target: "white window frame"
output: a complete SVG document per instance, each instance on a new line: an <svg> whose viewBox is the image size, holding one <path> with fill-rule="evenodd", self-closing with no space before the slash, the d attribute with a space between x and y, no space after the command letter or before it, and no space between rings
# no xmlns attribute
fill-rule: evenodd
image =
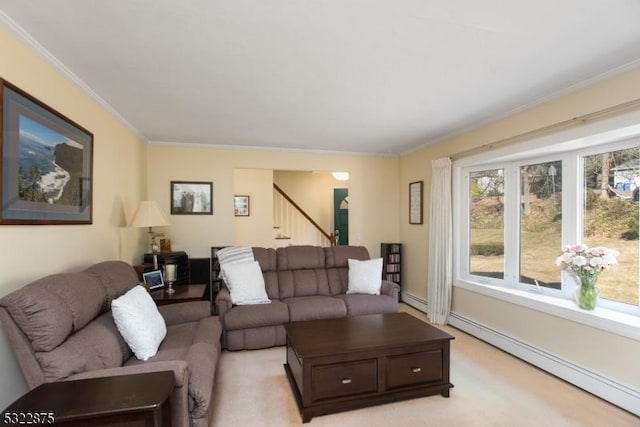
<svg viewBox="0 0 640 427"><path fill-rule="evenodd" d="M454 256L454 286L566 318L640 340L640 307L601 299L595 311L580 310L571 299L573 288L568 285L569 275L562 273L562 289L558 290L519 283L519 265L507 261L507 254L519 252L519 203L505 203L505 251L504 280L469 274L469 172L482 170L505 169L505 198L519 200L520 185L519 178L514 180L512 174L519 173L519 166L558 160L562 161L563 198L562 205L563 218L575 218L575 222L565 221L562 228L562 244L578 242L582 239L584 191L568 191L572 188L583 189L582 158L589 155L619 150L637 146L640 135L640 113L633 113L618 117L516 144L471 157L455 160L453 165L454 211L454 244L457 249ZM518 233L510 233L510 228Z"/></svg>

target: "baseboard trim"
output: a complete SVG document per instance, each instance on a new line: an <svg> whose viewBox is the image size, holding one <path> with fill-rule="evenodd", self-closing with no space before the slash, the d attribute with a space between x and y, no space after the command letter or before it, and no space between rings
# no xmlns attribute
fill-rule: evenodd
<svg viewBox="0 0 640 427"><path fill-rule="evenodd" d="M565 359L513 337L509 336L457 313L451 313L449 319L450 325L493 345L523 360L587 391L631 413L640 416L640 390L621 383L585 368Z"/></svg>
<svg viewBox="0 0 640 427"><path fill-rule="evenodd" d="M427 301L420 298L405 291L401 291L401 301L416 309L425 313L427 313Z"/></svg>

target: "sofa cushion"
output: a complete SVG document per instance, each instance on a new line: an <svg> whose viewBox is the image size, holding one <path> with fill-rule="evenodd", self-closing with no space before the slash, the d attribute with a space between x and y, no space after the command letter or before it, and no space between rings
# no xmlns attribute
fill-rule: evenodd
<svg viewBox="0 0 640 427"><path fill-rule="evenodd" d="M334 297L343 300L346 306L348 316L355 316L371 314L388 313L394 313L399 311L399 304L396 297L385 295L350 294L348 295L338 295Z"/></svg>
<svg viewBox="0 0 640 427"><path fill-rule="evenodd" d="M215 383L215 373L221 348L220 341L222 330L219 318L210 316L197 321L169 326L166 337L161 344L156 355L146 362L133 358L126 362L126 366L138 365L143 363L174 360L185 360L189 367L189 372L188 409L192 418L200 418L207 413L210 405L212 390Z"/></svg>
<svg viewBox="0 0 640 427"><path fill-rule="evenodd" d="M330 295L329 285L324 264L325 260L323 251L321 247L313 246L290 246L276 249L277 259L279 295L281 300L292 297L319 295Z"/></svg>
<svg viewBox="0 0 640 427"><path fill-rule="evenodd" d="M113 300L111 306L114 320L119 331L138 359L146 360L155 355L161 342L165 338L167 329L164 319L160 314L156 305L146 289L141 286L135 286L125 294Z"/></svg>
<svg viewBox="0 0 640 427"><path fill-rule="evenodd" d="M266 292L264 278L258 261L226 264L221 267L224 274L225 280L230 290L232 303L237 305L260 304L270 303L270 301Z"/></svg>
<svg viewBox="0 0 640 427"><path fill-rule="evenodd" d="M84 273L94 277L103 288L106 293L106 299L104 302L103 310L109 310L111 306L112 301L125 293L138 284L138 277L131 265L121 261L106 261L95 264L83 271Z"/></svg>
<svg viewBox="0 0 640 427"><path fill-rule="evenodd" d="M132 352L122 337L118 332L110 312L101 315L83 329L72 335L61 345L49 352L36 352L36 357L42 368L46 381L56 381L66 378L71 375L92 370L119 367L132 356Z"/></svg>
<svg viewBox="0 0 640 427"><path fill-rule="evenodd" d="M106 297L104 291L98 283L91 277L81 273L64 273L51 275L35 281L7 295L0 300L0 304L8 311L15 322L32 343L35 351L51 351L63 342L72 333L81 329L101 312Z"/></svg>
<svg viewBox="0 0 640 427"><path fill-rule="evenodd" d="M296 321L345 317L347 313L345 302L341 299L328 296L308 296L304 297L294 297L284 300L289 309L289 313L290 321Z"/></svg>
<svg viewBox="0 0 640 427"><path fill-rule="evenodd" d="M264 278L266 291L269 298L272 299L279 299L279 290L277 274L277 263L276 250L273 248L265 248L256 247L252 248L255 261L259 263Z"/></svg>
<svg viewBox="0 0 640 427"><path fill-rule="evenodd" d="M382 258L375 258L375 259L363 261L349 259L348 287L347 294L355 294L353 293L379 295L382 282Z"/></svg>
<svg viewBox="0 0 640 427"><path fill-rule="evenodd" d="M289 310L286 304L277 300L272 300L270 304L242 306L236 306L224 316L224 325L226 330L234 330L259 327L267 326L280 325L289 321Z"/></svg>
<svg viewBox="0 0 640 427"><path fill-rule="evenodd" d="M370 255L365 246L332 246L323 248L324 250L327 268L348 268L348 259L365 260L370 259Z"/></svg>
<svg viewBox="0 0 640 427"><path fill-rule="evenodd" d="M317 295L330 296L329 284L326 269L302 269L300 270L287 270L278 272L278 281L282 300L292 297L315 296Z"/></svg>
<svg viewBox="0 0 640 427"><path fill-rule="evenodd" d="M324 248L326 262L327 272L331 295L338 295L347 293L348 288L348 259L363 260L369 260L370 258L368 251L365 246L333 246Z"/></svg>
<svg viewBox="0 0 640 427"><path fill-rule="evenodd" d="M325 268L325 255L322 247L302 245L300 246L291 246L279 248L276 250L277 258L277 267L278 271L289 270L314 269Z"/></svg>

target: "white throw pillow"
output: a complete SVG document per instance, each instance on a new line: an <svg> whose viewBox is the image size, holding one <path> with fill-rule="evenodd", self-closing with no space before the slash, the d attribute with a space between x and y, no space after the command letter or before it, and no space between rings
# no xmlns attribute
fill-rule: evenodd
<svg viewBox="0 0 640 427"><path fill-rule="evenodd" d="M230 289L232 304L241 305L258 304L271 303L265 289L265 283L259 263L256 260L251 262L235 263L223 265L222 270L224 271L225 279Z"/></svg>
<svg viewBox="0 0 640 427"><path fill-rule="evenodd" d="M348 277L348 287L347 294L370 294L379 295L382 282L382 257L364 261L352 259L348 259L349 270Z"/></svg>
<svg viewBox="0 0 640 427"><path fill-rule="evenodd" d="M123 295L112 301L111 308L113 317L118 330L137 358L141 360L146 360L155 355L160 344L166 335L166 324L156 305L146 289L138 285Z"/></svg>

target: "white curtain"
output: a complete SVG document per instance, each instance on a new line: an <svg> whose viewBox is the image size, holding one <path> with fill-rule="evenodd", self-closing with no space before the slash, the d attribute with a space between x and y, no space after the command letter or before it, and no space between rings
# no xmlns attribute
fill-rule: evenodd
<svg viewBox="0 0 640 427"><path fill-rule="evenodd" d="M427 295L427 311L430 322L441 325L446 324L450 312L453 276L452 269L452 225L451 158L440 158L432 161L432 171L430 195L429 248Z"/></svg>

